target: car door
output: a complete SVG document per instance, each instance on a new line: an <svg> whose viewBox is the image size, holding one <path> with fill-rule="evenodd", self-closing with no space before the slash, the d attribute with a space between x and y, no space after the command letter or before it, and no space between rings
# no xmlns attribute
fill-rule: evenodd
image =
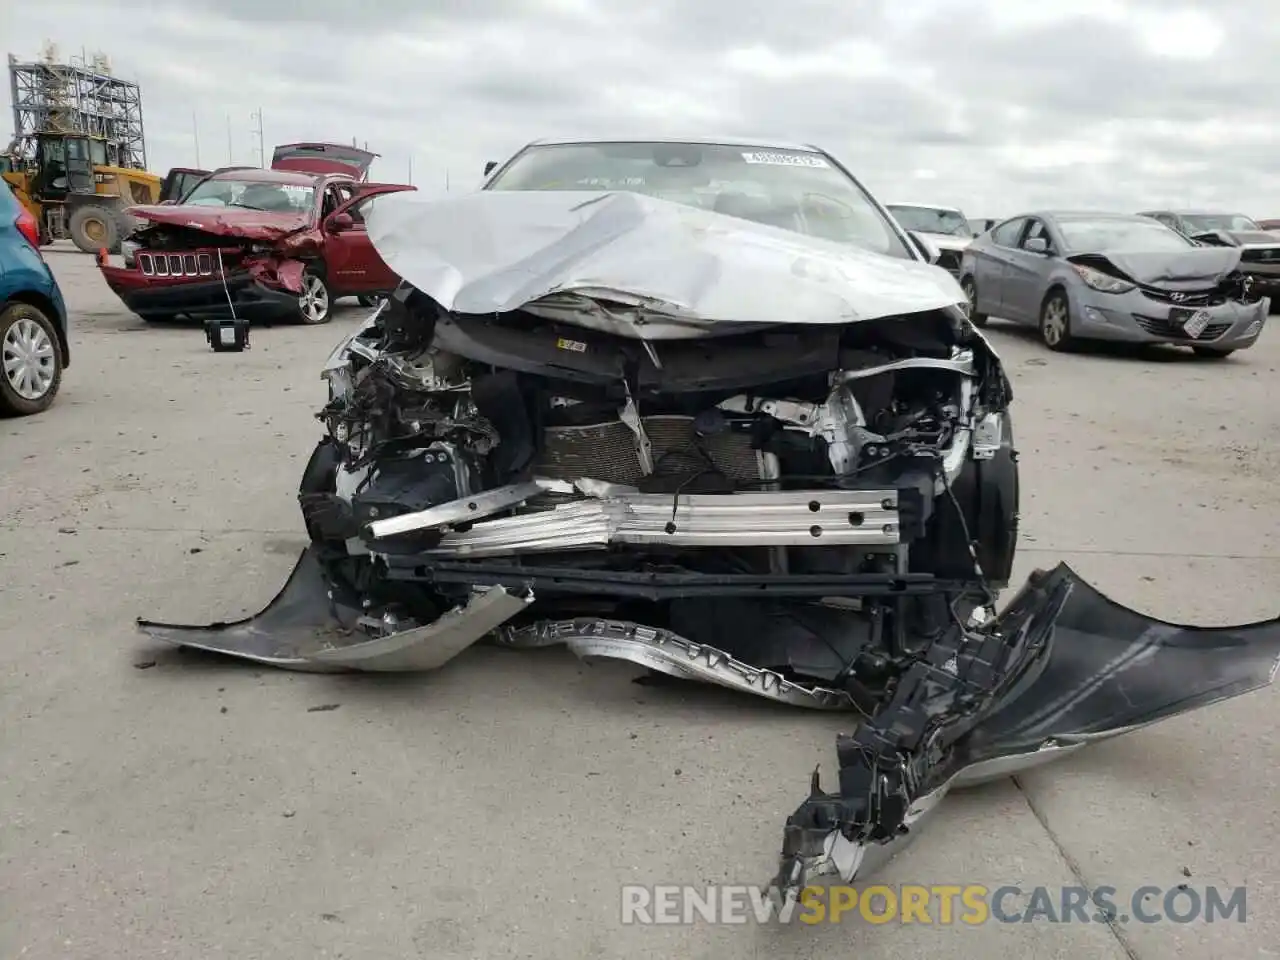
<svg viewBox="0 0 1280 960"><path fill-rule="evenodd" d="M1048 278L1056 251L1047 225L1041 218L1028 218L1027 226L1022 232L1016 249L1011 252L1005 276L1003 309L1007 318L1022 323L1038 323L1041 304L1048 285ZM1033 241L1043 241L1045 252L1029 249Z"/></svg>
<svg viewBox="0 0 1280 960"><path fill-rule="evenodd" d="M381 189L362 185L363 189L353 198L339 206L324 221L326 272L335 295L373 293L393 290L400 280L380 257L369 239L364 217L381 196L410 189L402 185L387 185Z"/></svg>
<svg viewBox="0 0 1280 960"><path fill-rule="evenodd" d="M158 202L162 204L168 202L179 203L194 186L198 182L209 175L211 171L192 168L175 167L170 169L161 186Z"/></svg>
<svg viewBox="0 0 1280 960"><path fill-rule="evenodd" d="M1026 218L1014 218L995 227L983 242L974 244L970 246L975 262L975 284L978 302L977 309L981 313L1004 318L1004 287L1008 261L1026 224Z"/></svg>

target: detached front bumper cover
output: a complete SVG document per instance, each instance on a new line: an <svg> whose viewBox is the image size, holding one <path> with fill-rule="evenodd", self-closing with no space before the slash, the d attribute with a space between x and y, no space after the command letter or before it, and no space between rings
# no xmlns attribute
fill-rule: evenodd
<svg viewBox="0 0 1280 960"><path fill-rule="evenodd" d="M1262 688L1274 681L1280 661L1280 617L1247 625L1216 628L1178 625L1156 620L1106 598L1064 564L1048 572L1036 572L1000 616L979 631L955 631L948 640L933 645L901 682L892 701L850 735L838 737L839 791L823 793L816 771L809 796L787 820L776 886L784 896L795 896L807 884L824 877L850 882L869 875L912 840L949 790L1010 775L1056 760L1089 744Z"/></svg>
<svg viewBox="0 0 1280 960"><path fill-rule="evenodd" d="M880 708L837 741L838 791L823 793L816 771L809 796L787 820L776 886L784 897L823 877L849 882L865 877L911 841L950 790L1049 763L1090 743L1261 688L1274 680L1280 660L1280 618L1237 627L1207 628L1164 623L1107 599L1065 565L1034 574L1001 614L979 627L954 626L924 647ZM303 553L283 591L257 616L197 627L139 620L139 628L152 638L293 670L316 672L434 670L486 636L514 648L565 644L582 658L619 658L684 678L701 680L797 706L830 710L859 708L842 690L800 685L664 630L605 620L547 621L515 627L509 622L531 604L535 590L590 592L613 597L745 596L769 593L798 596L934 591L949 585L910 575L892 585L824 577L673 576L512 568L502 563L441 563L436 577L468 590L470 597L430 625L396 629L394 623L372 638L359 610L334 597L315 546Z"/></svg>

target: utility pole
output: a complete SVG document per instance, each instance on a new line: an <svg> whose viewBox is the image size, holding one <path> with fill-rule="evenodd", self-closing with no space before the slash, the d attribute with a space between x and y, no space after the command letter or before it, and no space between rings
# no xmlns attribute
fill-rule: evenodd
<svg viewBox="0 0 1280 960"><path fill-rule="evenodd" d="M260 161L260 166L266 167L262 110L260 106L251 116L251 119L256 119L257 123L256 131L258 140L258 149Z"/></svg>
<svg viewBox="0 0 1280 960"><path fill-rule="evenodd" d="M408 158L408 184L413 185L413 157L411 153Z"/></svg>
<svg viewBox="0 0 1280 960"><path fill-rule="evenodd" d="M226 119L227 129L227 162L229 166L233 163L232 154L232 125L230 115L227 115Z"/></svg>
<svg viewBox="0 0 1280 960"><path fill-rule="evenodd" d="M195 151L195 161L197 168L200 166L200 152L198 128L198 119L194 110L192 114L193 130L193 136Z"/></svg>

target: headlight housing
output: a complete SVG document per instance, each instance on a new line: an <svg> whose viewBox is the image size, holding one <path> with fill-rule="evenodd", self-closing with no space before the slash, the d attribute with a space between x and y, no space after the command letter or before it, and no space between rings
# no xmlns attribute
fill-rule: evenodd
<svg viewBox="0 0 1280 960"><path fill-rule="evenodd" d="M141 245L135 241L123 240L120 247L125 266L130 268L134 266L137 251L140 249Z"/></svg>
<svg viewBox="0 0 1280 960"><path fill-rule="evenodd" d="M1073 268L1085 283L1089 287L1100 292L1115 294L1121 294L1134 290L1137 285L1129 281L1119 279L1096 269L1084 265L1072 264Z"/></svg>

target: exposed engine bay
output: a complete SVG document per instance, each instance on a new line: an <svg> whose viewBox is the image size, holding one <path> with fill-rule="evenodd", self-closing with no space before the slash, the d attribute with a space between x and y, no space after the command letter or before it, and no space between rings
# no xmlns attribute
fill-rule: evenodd
<svg viewBox="0 0 1280 960"><path fill-rule="evenodd" d="M299 501L311 541L284 590L263 613L240 622L199 627L142 622L152 637L300 670L434 669L480 640L516 647L563 644L583 659L607 658L812 709L850 711L851 732L838 738L836 789L825 793L818 780L786 825L777 888L792 895L820 874L854 880L906 842L951 787L1039 763L1090 742L1272 682L1280 653L1280 622L1207 631L1164 624L1109 602L1064 566L1038 573L1000 610L997 599L1012 575L1020 496L1009 383L994 350L965 317L959 286L939 268L859 255L709 212L671 212L665 202L638 197L584 211L538 254L549 273L531 279L531 256L493 255L487 272L442 262L471 242L464 234L420 233L426 201L406 194L381 208L369 228L382 256L406 281L325 363L330 398L317 415L325 429L300 482ZM769 252L746 265L758 286L730 323L689 295L679 302L636 280L602 283L608 272L561 254L569 247L594 251L590 229L607 234L620 264L664 234L672 246L716 236L714 277L724 282L742 249ZM795 278L798 246L872 288L908 283L902 311L887 310L891 292L861 314L832 320L828 303ZM516 199L504 234L526 239L551 201ZM490 295L503 310L458 309ZM713 280L693 283L714 303Z"/></svg>

